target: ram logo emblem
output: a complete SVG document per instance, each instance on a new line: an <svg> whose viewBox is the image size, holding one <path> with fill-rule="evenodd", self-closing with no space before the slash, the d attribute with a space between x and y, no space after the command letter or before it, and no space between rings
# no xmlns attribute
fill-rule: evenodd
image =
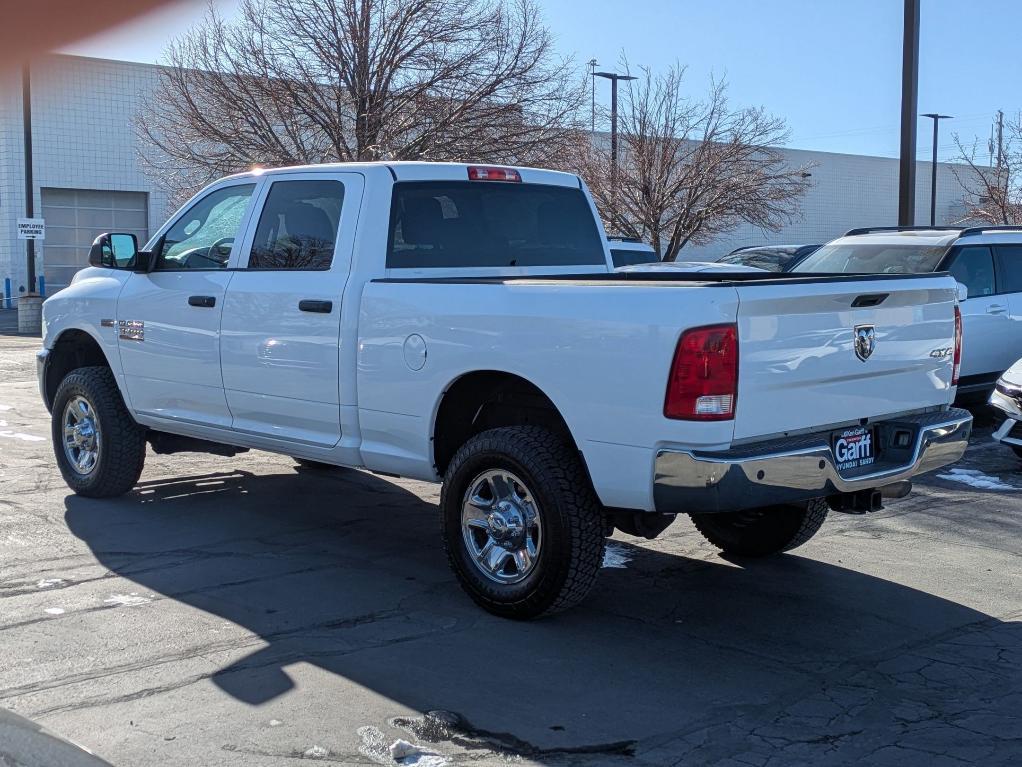
<svg viewBox="0 0 1022 767"><path fill-rule="evenodd" d="M875 325L867 324L854 326L854 348L856 356L861 360L865 361L871 356L875 349L876 343Z"/></svg>

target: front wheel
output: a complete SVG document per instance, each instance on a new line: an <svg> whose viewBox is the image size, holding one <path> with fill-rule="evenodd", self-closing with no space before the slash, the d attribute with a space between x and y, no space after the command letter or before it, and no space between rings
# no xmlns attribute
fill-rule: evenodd
<svg viewBox="0 0 1022 767"><path fill-rule="evenodd" d="M778 506L732 512L696 514L691 515L694 525L707 540L727 554L754 557L766 556L791 550L805 543L817 533L827 516L828 508L825 499L814 499L803 505Z"/></svg>
<svg viewBox="0 0 1022 767"><path fill-rule="evenodd" d="M143 468L145 453L145 431L134 420L126 408L110 368L96 366L76 369L67 375L60 384L54 398L51 419L52 440L57 464L66 483L77 494L89 497L111 497L124 494L135 485Z"/></svg>
<svg viewBox="0 0 1022 767"><path fill-rule="evenodd" d="M444 542L449 562L465 591L481 607L501 617L528 619L564 610L580 602L591 591L601 566L605 543L599 504L578 454L564 440L548 430L530 425L493 429L474 436L456 453L446 473L440 501Z"/></svg>

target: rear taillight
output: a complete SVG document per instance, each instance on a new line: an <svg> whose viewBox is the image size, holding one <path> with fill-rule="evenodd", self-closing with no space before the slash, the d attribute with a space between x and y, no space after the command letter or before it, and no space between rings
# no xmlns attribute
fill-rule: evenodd
<svg viewBox="0 0 1022 767"><path fill-rule="evenodd" d="M955 305L954 310L955 321L954 340L953 369L951 385L957 385L959 381L961 365L962 345L963 328L962 327L962 318L959 306Z"/></svg>
<svg viewBox="0 0 1022 767"><path fill-rule="evenodd" d="M515 182L521 182L521 177L518 171L512 168L508 168L487 166L468 166L468 179L473 180Z"/></svg>
<svg viewBox="0 0 1022 767"><path fill-rule="evenodd" d="M669 375L664 407L664 416L674 419L709 421L733 419L735 410L738 379L738 340L736 324L726 324L696 328L685 331L678 342Z"/></svg>

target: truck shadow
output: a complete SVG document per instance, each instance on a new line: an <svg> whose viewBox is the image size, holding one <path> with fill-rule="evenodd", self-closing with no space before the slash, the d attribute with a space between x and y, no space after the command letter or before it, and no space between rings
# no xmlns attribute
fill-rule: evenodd
<svg viewBox="0 0 1022 767"><path fill-rule="evenodd" d="M396 484L356 471L302 471L258 476L238 470L142 484L130 496L106 502L70 496L66 501L66 523L104 566L154 592L230 621L260 636L266 646L209 674L212 681L233 698L253 706L266 703L296 687L286 668L305 661L413 709L454 711L459 742L544 761L547 755L571 753L627 754L636 740L697 727L729 710L771 705L803 688L820 688L820 680L937 634L990 618L962 605L855 571L793 555L744 565L709 556L678 521L677 544L692 556L664 553L650 547L613 542L613 560L624 567L606 568L592 598L572 612L539 622L519 623L493 618L473 606L449 573L440 543L436 507Z"/></svg>

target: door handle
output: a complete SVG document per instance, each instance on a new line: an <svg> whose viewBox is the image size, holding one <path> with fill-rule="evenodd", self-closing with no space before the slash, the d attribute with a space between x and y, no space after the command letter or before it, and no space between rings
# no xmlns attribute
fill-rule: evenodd
<svg viewBox="0 0 1022 767"><path fill-rule="evenodd" d="M332 301L303 299L299 301L298 306L299 310L304 312L323 313L332 313Z"/></svg>
<svg viewBox="0 0 1022 767"><path fill-rule="evenodd" d="M994 315L1005 314L1008 308L1003 305L992 305L987 308L986 313Z"/></svg>
<svg viewBox="0 0 1022 767"><path fill-rule="evenodd" d="M191 306L207 308L211 308L215 306L216 300L214 296L190 296L187 303Z"/></svg>

